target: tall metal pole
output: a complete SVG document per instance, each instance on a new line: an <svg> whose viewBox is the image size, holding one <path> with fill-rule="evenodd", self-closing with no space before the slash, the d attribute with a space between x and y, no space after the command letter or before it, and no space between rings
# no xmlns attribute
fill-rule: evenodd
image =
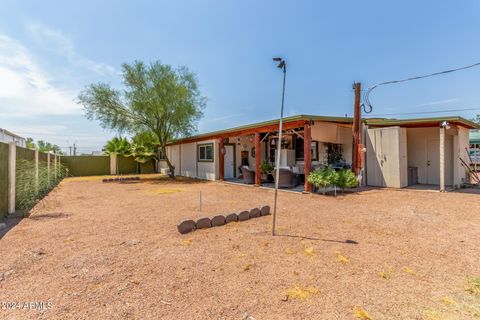
<svg viewBox="0 0 480 320"><path fill-rule="evenodd" d="M279 129L279 134L277 146L276 168L275 185L275 191L274 202L273 215L272 236L275 236L275 226L276 222L277 204L278 193L279 177L279 172L281 152L283 124L284 100L285 92L286 68L286 64L283 60L283 80L282 99L280 116Z"/></svg>

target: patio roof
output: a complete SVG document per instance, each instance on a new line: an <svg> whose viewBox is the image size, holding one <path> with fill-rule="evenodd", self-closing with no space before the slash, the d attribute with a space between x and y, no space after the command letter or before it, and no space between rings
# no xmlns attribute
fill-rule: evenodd
<svg viewBox="0 0 480 320"><path fill-rule="evenodd" d="M255 123L217 131L201 134L180 139L168 144L172 145L198 141L223 137L229 137L237 135L243 135L252 134L256 132L268 132L278 130L279 123L279 119L278 119ZM313 115L297 115L283 118L283 129L291 129L297 127L303 126L303 124L309 121L314 121L329 122L343 124L350 124L353 122L353 118L347 117L321 116Z"/></svg>
<svg viewBox="0 0 480 320"><path fill-rule="evenodd" d="M455 116L447 116L445 117L419 118L409 119L398 119L376 118L368 118L364 120L368 126L381 127L390 126L413 127L426 127L439 126L440 122L446 121L452 124L459 125L465 127L469 129L480 129L480 125L461 117Z"/></svg>
<svg viewBox="0 0 480 320"><path fill-rule="evenodd" d="M406 119L370 118L362 119L366 125L376 127L396 126L409 127L426 127L439 126L440 122L447 121L452 124L460 125L470 129L480 129L480 125L458 116L449 116L445 117L422 118ZM167 145L174 145L218 138L223 138L241 135L253 134L257 132L263 133L278 130L279 124L279 118L273 120L265 121L207 133L200 134L176 140ZM290 129L303 126L307 121L313 121L328 122L349 125L353 123L353 118L349 117L321 116L315 115L302 115L292 116L283 118L283 129Z"/></svg>

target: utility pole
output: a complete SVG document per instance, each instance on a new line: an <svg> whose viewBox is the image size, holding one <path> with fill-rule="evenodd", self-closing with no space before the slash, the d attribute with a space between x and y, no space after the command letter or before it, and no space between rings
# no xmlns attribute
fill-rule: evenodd
<svg viewBox="0 0 480 320"><path fill-rule="evenodd" d="M72 147L70 144L69 149L69 155L72 156Z"/></svg>
<svg viewBox="0 0 480 320"><path fill-rule="evenodd" d="M73 145L73 155L76 156L76 142L74 142Z"/></svg>
<svg viewBox="0 0 480 320"><path fill-rule="evenodd" d="M354 104L354 108L353 129L352 127L353 135L352 162L352 170L356 176L359 174L360 165L360 158L362 155L360 154L361 136L361 108L360 104L361 96L361 83L357 82L353 84L353 88L355 93Z"/></svg>

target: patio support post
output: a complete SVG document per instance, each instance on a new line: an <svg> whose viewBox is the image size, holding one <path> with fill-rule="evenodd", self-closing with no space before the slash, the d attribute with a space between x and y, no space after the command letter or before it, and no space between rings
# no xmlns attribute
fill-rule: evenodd
<svg viewBox="0 0 480 320"><path fill-rule="evenodd" d="M219 146L219 180L223 181L224 179L224 143L223 138L219 138L218 140Z"/></svg>
<svg viewBox="0 0 480 320"><path fill-rule="evenodd" d="M260 170L261 154L260 135L260 133L256 131L255 136L255 184L256 186L260 186L261 182L261 174Z"/></svg>
<svg viewBox="0 0 480 320"><path fill-rule="evenodd" d="M443 126L441 127L440 128L440 144L439 148L440 160L439 158L440 166L440 191L443 192L445 191L445 130L446 130L444 126Z"/></svg>
<svg viewBox="0 0 480 320"><path fill-rule="evenodd" d="M311 144L311 127L310 122L306 122L304 126L304 173L305 177L304 188L304 192L311 192L311 184L309 183L308 182L307 178L311 170L312 163Z"/></svg>

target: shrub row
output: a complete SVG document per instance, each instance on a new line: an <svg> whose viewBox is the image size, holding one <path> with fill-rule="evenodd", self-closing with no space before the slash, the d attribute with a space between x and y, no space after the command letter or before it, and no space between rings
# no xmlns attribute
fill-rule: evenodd
<svg viewBox="0 0 480 320"><path fill-rule="evenodd" d="M338 187L343 191L347 188L353 188L358 186L358 181L356 176L351 170L347 169L342 169L337 171L330 167L323 167L325 168L318 169L310 173L307 178L308 182L317 188L323 187L323 192L325 195L326 188L330 186L334 186Z"/></svg>

